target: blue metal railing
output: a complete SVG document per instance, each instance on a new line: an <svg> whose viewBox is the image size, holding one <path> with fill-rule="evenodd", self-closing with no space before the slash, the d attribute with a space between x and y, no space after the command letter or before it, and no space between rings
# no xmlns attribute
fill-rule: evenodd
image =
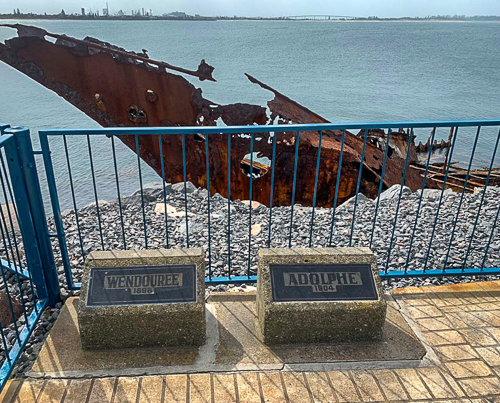
<svg viewBox="0 0 500 403"><path fill-rule="evenodd" d="M1 260L0 271L2 283L0 289L6 294L9 308L11 324L0 322L0 391L12 372L21 353L46 306L59 300L59 285L50 289L46 285L43 266L45 257L52 256L51 248L42 252L39 237L44 235L43 230L37 235L37 221L47 230L45 216L37 217L36 205L43 208L41 198L37 199L38 178L34 164L28 130L0 124L0 249ZM16 305L22 308L20 316L16 315ZM55 264L44 269L55 270ZM30 145L26 149L27 139ZM31 180L36 176L36 182ZM54 295L48 294L55 291ZM57 281L57 271L55 277Z"/></svg>
<svg viewBox="0 0 500 403"><path fill-rule="evenodd" d="M218 127L109 128L95 129L57 129L40 131L40 141L61 255L69 288L78 290L79 284L73 280L73 269L68 252L53 164L55 156L49 145L49 138L63 137L73 206L78 228L79 244L83 255L83 242L78 219L77 199L79 195L75 193L66 138L81 136L87 137L92 182L100 243L100 247L104 248L105 239L98 200L95 170L92 157L91 140L92 136L109 136L111 143L119 214L123 249L128 247L114 139L126 135L134 135L137 152L140 136L157 136L160 147L161 170L164 187L161 201L164 206L165 247L177 246L173 242L174 222L168 217L165 184L166 170L163 157L162 136L179 136L182 143L182 174L184 181L183 199L185 234L184 245L188 247L193 244L190 235L189 201L186 189L189 168L186 162L186 152L193 135L204 135L207 187L210 192L210 167L209 143L213 134L227 134L227 196L227 222L225 228L225 242L219 240L216 249L213 243L213 201L207 200L207 235L205 244L207 254L207 284L256 282L254 265L256 248L276 246L273 237L274 213L278 207L273 206L275 179L283 173L275 170L277 134L293 133L293 180L290 184L291 204L288 211L288 238L278 246L291 247L297 235L293 225L298 221L295 215L295 200L299 173L298 162L301 157L299 144L305 132L317 132L319 145L315 162L315 176L310 178L314 190L308 223L308 240L300 246L316 247L342 245L372 247L378 255L381 276L385 278L451 276L500 274L498 267L485 267L490 245L495 238L495 231L498 214L496 214L486 247L482 247L482 264L472 267L467 266L468 257L475 242L474 236L480 222L484 201L488 198L486 190L495 172L500 120L470 120L465 121L391 122ZM401 180L392 216L387 224L389 234L385 251L374 245L381 220L381 198L377 197L367 237L362 239L354 235L358 232L359 194L363 175L366 171L366 153L369 134L372 129L383 129L386 137L381 140L384 156L376 189L379 197L386 187L384 180L387 170L391 147L386 146L400 129L405 129L412 140L425 129L430 130L430 147L421 164L420 174L422 183L409 233L403 237L398 236L403 189L413 162L409 146L402 157ZM248 136L250 160L248 224L245 259L234 267L234 250L231 192L231 139L242 134ZM272 155L270 165L271 184L268 217L267 239L259 244L252 236L253 213L252 202L254 184L258 179L253 176L254 154L260 150L254 139L256 134L272 139ZM476 148L479 140L487 143L483 154L489 152L490 144L496 144L489 160L487 174L482 187L475 185L481 193L479 206L475 210L473 230L467 240L468 248L463 248L461 266L449 265L450 253L455 241L457 229L464 221L461 217L465 193L469 192L472 167L480 165L482 161L475 161ZM334 130L342 132L333 201L328 225L320 228L317 223L317 196L320 174L320 163L325 133ZM358 138L363 141L351 215L347 223L347 235L343 244L335 234L339 226L346 224L345 218L339 221L339 191L346 174L343 158L347 145L345 141L347 131L360 130ZM459 194L458 206L449 225L444 260L437 260L434 255L436 230L441 223L445 189L459 185L448 183L455 163L454 152L460 147L464 155L473 137L473 150L459 162L468 167ZM442 171L441 189L438 204L433 217L428 217L428 209L424 209L424 191L435 175L429 168L436 153L434 142L439 136L440 129L451 130L453 135ZM143 248L150 247L148 220L142 182L141 162L137 156L137 166L140 189L142 221L141 225L144 236ZM425 246L416 248L417 237L421 237L421 225L424 214L433 224ZM217 252L223 258L225 269L215 275L213 254ZM401 264L391 261L395 248L400 250L403 246L408 248ZM425 258L421 268L414 266L415 249L425 250Z"/></svg>
<svg viewBox="0 0 500 403"><path fill-rule="evenodd" d="M51 238L57 238L56 259L63 266L68 289L80 289L80 282L74 280L87 252L94 249L116 248L116 241L110 242L108 217L100 210L98 186L102 178L96 171L96 164L109 164L117 194L116 213L120 248L137 247L137 238L132 239L129 227L142 238L142 248L157 247L157 236L152 231L151 201L145 198L142 163L139 157L141 136L157 136L161 163L162 192L156 201L163 205L164 215L158 225L165 230L163 243L166 247L205 246L207 255L207 284L255 283L256 250L261 247L291 247L368 246L377 254L381 277L386 278L500 275L500 248L497 244L497 224L500 213L500 191L487 189L500 183L500 174L496 160L500 136L500 120L472 120L468 121L397 122L221 127L65 129L39 131L41 150L33 150L28 129L0 126L0 273L13 321L11 337L0 323L0 387L5 383L45 307L59 301L59 281ZM198 148L206 167L206 187L209 195L213 195L210 147L216 134L222 134L227 151L227 200L207 196L205 207L193 206L187 191L189 172L186 151L201 134L205 144ZM416 161L409 146L401 153L398 167L401 180L395 196L388 204L381 196L388 186L385 179L394 161L392 140L400 129L405 129L410 141L425 130L430 130L428 151L422 160ZM115 139L125 135L134 137L140 202L130 207L124 204ZM232 188L232 140L247 137L249 150L248 209L231 200ZM254 174L254 166L261 150L257 138L264 138L273 146L268 170L270 177L269 208L263 212L253 211L254 189L259 180ZM162 142L165 136L177 136L181 143L183 191L180 195L169 196L165 179L169 173L165 163ZM300 208L294 202L301 197L299 184L305 180L300 170L301 142L307 132L317 133L317 147L309 181L314 187L309 209ZM330 205L318 207L325 143L333 130L338 131L338 160L330 173L336 188L329 190L333 196ZM379 129L377 141L383 160L372 184L377 196L375 203L361 205L362 179L369 170L366 165L368 144L372 129ZM289 142L290 170L290 207L275 206L276 182L285 172L276 168L279 155L277 145L286 137ZM49 233L35 157L42 154L53 216L48 221L54 232ZM59 162L57 172L66 175L73 213L62 217L54 161ZM450 143L443 163L436 163L435 140L443 137L441 129L451 132ZM347 167L345 153L350 149L352 163L352 147L346 139L352 130L358 130L357 141L362 142L355 164ZM95 156L94 136L109 138L111 149L109 162ZM420 172L420 194L405 199L403 187L414 172ZM87 192L95 200L95 219L82 218L81 199ZM5 286L9 282L18 287L24 325L15 315L12 290ZM355 182L352 201L344 205L339 190L348 179ZM428 202L424 195L431 182L440 184L435 205ZM206 236L194 237L196 218L206 214ZM168 216L171 200L178 202L184 214L179 221ZM88 153L89 167L72 165L72 155L76 153ZM75 220L76 238L68 248L68 217ZM75 185L75 174L88 168L88 183ZM260 238L253 235L252 228L259 218L264 229ZM454 204L449 207L446 191L449 187L457 191ZM457 164L463 166L460 187L456 181L456 154L460 156ZM71 149L68 140L76 137L84 140L77 149ZM130 221L130 208L140 213L140 222ZM475 168L485 165L480 185ZM95 239L88 239L88 226L99 233ZM57 153L50 138L63 143ZM183 224L186 234L180 238L177 231ZM194 208L200 210L194 219L190 210ZM439 166L440 180L435 174Z"/></svg>

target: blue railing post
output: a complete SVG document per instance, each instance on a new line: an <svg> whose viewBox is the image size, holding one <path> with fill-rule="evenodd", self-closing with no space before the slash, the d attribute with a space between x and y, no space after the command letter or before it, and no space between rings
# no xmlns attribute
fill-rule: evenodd
<svg viewBox="0 0 500 403"><path fill-rule="evenodd" d="M29 129L17 127L6 130L6 134L13 134L15 143L6 144L5 148L17 207L19 211L20 226L29 267L41 299L40 290L44 288L49 305L54 305L60 301L60 289L57 270L54 259L39 182L32 146Z"/></svg>

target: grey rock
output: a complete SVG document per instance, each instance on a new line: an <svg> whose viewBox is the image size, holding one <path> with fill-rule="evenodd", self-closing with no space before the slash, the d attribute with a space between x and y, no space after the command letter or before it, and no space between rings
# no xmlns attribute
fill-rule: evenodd
<svg viewBox="0 0 500 403"><path fill-rule="evenodd" d="M356 201L356 196L353 196L336 209L340 211L351 209L353 208ZM362 193L358 193L357 198L357 204L358 206L364 203L368 203L373 204L373 200L367 197L363 194ZM305 208L303 209L307 209L309 208Z"/></svg>
<svg viewBox="0 0 500 403"><path fill-rule="evenodd" d="M394 185L379 195L379 202L387 201L396 200L400 197L399 196L401 190L401 186L399 185ZM412 192L410 188L406 186L403 187L402 195L408 195L412 194Z"/></svg>
<svg viewBox="0 0 500 403"><path fill-rule="evenodd" d="M143 185L143 194L148 196L148 201L152 201L157 199L158 197L163 196L163 182L153 182L147 183ZM165 183L165 194L168 195L172 193L172 185L169 183ZM137 189L131 196L139 196L140 198L141 193L141 189Z"/></svg>
<svg viewBox="0 0 500 403"><path fill-rule="evenodd" d="M173 191L177 192L181 192L184 193L184 182L181 182L174 184L171 186ZM187 181L186 184L186 193L188 194L193 193L198 189L189 181Z"/></svg>
<svg viewBox="0 0 500 403"><path fill-rule="evenodd" d="M140 210L142 204L142 200L146 203L148 203L156 200L156 197L148 193L144 193L142 199L141 197L140 191L139 190L139 194L136 194L122 198L121 201L123 205L128 207L137 205Z"/></svg>
<svg viewBox="0 0 500 403"><path fill-rule="evenodd" d="M83 207L82 210L85 210L97 207L95 202L92 202ZM109 203L108 201L102 200L98 200L98 206L101 207Z"/></svg>

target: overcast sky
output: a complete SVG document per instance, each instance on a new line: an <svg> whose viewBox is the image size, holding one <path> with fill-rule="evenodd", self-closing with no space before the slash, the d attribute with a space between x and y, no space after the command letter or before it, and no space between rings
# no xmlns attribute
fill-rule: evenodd
<svg viewBox="0 0 500 403"><path fill-rule="evenodd" d="M197 14L209 16L223 15L254 16L281 16L323 14L349 16L371 16L388 17L440 15L500 15L500 0L345 0L341 1L327 0L168 0L108 0L111 15L121 9L128 15L132 10L140 8L152 9L154 16L175 11L183 11L189 14ZM52 14L57 13L64 9L66 13L79 13L81 7L89 9L102 11L106 4L106 0L0 0L0 12L9 13L15 8L19 8L21 12L47 13Z"/></svg>

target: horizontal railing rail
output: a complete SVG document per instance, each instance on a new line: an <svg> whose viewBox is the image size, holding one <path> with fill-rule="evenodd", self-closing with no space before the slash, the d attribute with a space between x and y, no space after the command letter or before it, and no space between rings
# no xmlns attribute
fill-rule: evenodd
<svg viewBox="0 0 500 403"><path fill-rule="evenodd" d="M388 278L500 275L500 256L496 229L499 211L491 205L500 195L496 188L500 174L496 173L500 120L485 120L345 123L199 127L153 127L40 130L39 135L43 157L53 214L53 226L69 289L78 289L80 276L74 281L74 272L82 272L83 259L91 250L194 246L204 247L207 253L207 284L256 282L256 249L268 247L293 247L364 246L372 248L377 256L381 277ZM154 202L146 200L143 179L147 166L138 158L143 136L157 136L160 168L156 169L163 184ZM248 141L248 178L247 205L233 199L235 182L232 141ZM255 186L262 182L255 173L263 140L273 144L265 174L270 176L270 197L261 211L254 211ZM163 143L170 137L178 135L181 146L177 158L183 184L180 194L170 194L166 185L172 156L164 155ZM200 156L196 163L205 165L202 183L210 196L203 199L203 205L187 191L193 165L185 156L190 147L197 147ZM214 190L213 155L208 151L212 141L218 141L227 153L227 160L217 161L219 175L224 169L228 188ZM403 147L396 165L392 140L402 129L410 144L424 133L427 146L415 160L413 147ZM136 205L125 209L122 169L135 172L139 187ZM316 157L307 156L311 174L307 179L302 177L300 159L306 157L302 150L305 133L315 133ZM338 160L330 164L328 173L322 171L327 149L322 141L337 131ZM289 144L289 173L277 168L277 142L286 137ZM288 186L289 206L275 206L277 191L284 192L282 180L280 189L275 189L275 183L285 173L290 179ZM373 142L368 135L374 129L379 130L376 141L381 161L376 171L369 167ZM330 205L318 205L319 192L325 192L321 179L332 175ZM358 160L356 168L352 157L346 162L347 137L354 134L361 147L355 152L350 151ZM297 206L303 185L308 180L312 189L310 207ZM71 213L62 218L58 187L62 182L66 187L66 209L71 208ZM82 199L93 204L93 221L82 223ZM395 166L400 172L391 200L384 200L389 176L396 177ZM339 190L348 181L354 183L351 202L341 199ZM118 149L120 136L134 136L135 142L128 145L136 154ZM109 194L110 186L116 189L111 205L100 206L100 193ZM70 248L65 234L67 226L73 227ZM372 202L358 195L370 187ZM156 205L163 205L162 221L153 211ZM112 232L109 227L109 214L115 217ZM405 187L411 180L414 187L410 195ZM163 241L152 241L163 230ZM167 209L176 210L177 216L170 216ZM121 156L128 161L124 169ZM214 193L225 193L221 199ZM194 226L198 235L189 230ZM104 185L101 175L107 176ZM346 135L351 130L360 132ZM57 179L54 163L58 166Z"/></svg>
<svg viewBox="0 0 500 403"><path fill-rule="evenodd" d="M449 120L427 121L404 121L382 122L367 122L355 123L351 122L341 123L294 124L284 125L265 125L243 126L207 126L165 127L117 127L103 128L73 129L61 128L41 130L39 133L44 136L71 134L72 135L124 135L137 134L141 135L152 134L194 134L201 133L205 134L214 133L248 133L321 130L336 130L373 129L404 128L463 127L492 126L496 126L500 125L500 119L491 119L487 120Z"/></svg>

